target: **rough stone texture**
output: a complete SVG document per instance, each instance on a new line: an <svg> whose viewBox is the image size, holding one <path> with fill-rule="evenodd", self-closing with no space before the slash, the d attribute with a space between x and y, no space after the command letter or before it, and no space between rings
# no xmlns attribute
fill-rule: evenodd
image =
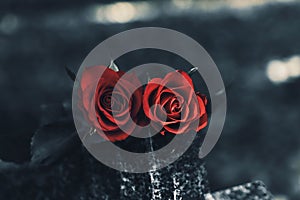
<svg viewBox="0 0 300 200"><path fill-rule="evenodd" d="M203 138L203 135L199 135L188 150L177 160L166 167L155 171L151 171L147 173L132 174L128 173L121 173L122 177L121 188L121 199L150 199L154 200L161 199L204 199L204 194L208 192L208 187L207 174L203 160L199 159L198 155L199 147ZM149 142L144 144L151 150L157 147L149 145L153 143ZM154 156L149 162L159 162ZM160 143L161 140L154 142L156 144Z"/></svg>
<svg viewBox="0 0 300 200"><path fill-rule="evenodd" d="M223 200L267 200L272 199L271 195L266 189L262 182L254 182L239 186L233 187L227 190L210 193L204 161L198 158L199 144L200 146L204 135L199 134L185 153L177 160L164 168L146 173L132 173L120 172L104 165L91 156L87 151L80 143L79 138L73 136L73 127L68 120L62 120L52 124L43 125L35 134L32 141L32 156L31 161L22 164L0 161L0 190L1 198L6 199L60 199L103 200L115 199L126 200L137 200L141 199L148 200L165 200L169 199L178 200ZM137 144L141 144L139 150L145 149L152 150L156 147L148 142L142 144L132 139L131 143L127 142L121 145L137 148ZM149 162L159 162L153 156ZM160 144L158 140L154 144Z"/></svg>
<svg viewBox="0 0 300 200"><path fill-rule="evenodd" d="M248 183L243 185L235 186L234 187L212 193L209 193L205 195L205 200L272 200L273 198L271 194L266 188L264 184L260 181L256 181L254 182Z"/></svg>
<svg viewBox="0 0 300 200"><path fill-rule="evenodd" d="M126 173L122 172L121 175L120 194L120 198L121 200L132 199L150 199L151 195L150 194L150 177L146 174L136 174Z"/></svg>
<svg viewBox="0 0 300 200"><path fill-rule="evenodd" d="M97 200L122 199L137 200L141 199L148 200L166 199L199 200L271 200L272 196L263 183L259 181L238 186L233 187L225 190L209 193L207 174L203 161L199 159L191 162L191 154L187 154L169 166L160 170L154 172L141 174L120 173L103 165L91 156L84 149L80 148L73 151L71 155L66 156L61 160L48 166L42 166L36 167L29 164L11 166L7 169L0 169L0 190L1 198L6 199L66 199Z"/></svg>
<svg viewBox="0 0 300 200"><path fill-rule="evenodd" d="M121 199L204 199L204 195L208 190L207 172L202 160L196 160L190 164L189 162L184 162L181 159L165 168L147 173L139 174L122 173L121 188Z"/></svg>
<svg viewBox="0 0 300 200"><path fill-rule="evenodd" d="M208 187L207 174L203 161L198 158L196 159L192 159L186 155L177 161L170 165L165 169L160 170L161 176L162 178L161 185L163 185L162 189L162 193L163 199L181 199L179 198L188 199L203 199L204 194L208 191Z"/></svg>

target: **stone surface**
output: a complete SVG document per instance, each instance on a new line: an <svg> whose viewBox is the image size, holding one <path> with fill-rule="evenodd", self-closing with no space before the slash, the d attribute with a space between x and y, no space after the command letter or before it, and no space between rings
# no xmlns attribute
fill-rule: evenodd
<svg viewBox="0 0 300 200"><path fill-rule="evenodd" d="M271 194L266 188L264 184L260 181L256 181L254 182L248 183L243 185L235 186L234 187L212 193L209 193L205 195L205 200L272 200L273 198Z"/></svg>
<svg viewBox="0 0 300 200"><path fill-rule="evenodd" d="M207 174L203 161L199 159L192 162L185 160L185 162L181 159L165 168L156 171L152 171L148 173L138 174L122 173L121 188L121 199L180 199L204 199L204 194L208 191L208 187Z"/></svg>
<svg viewBox="0 0 300 200"><path fill-rule="evenodd" d="M182 156L174 162L168 165L167 167L146 173L121 173L121 199L150 199L154 200L163 199L204 199L204 194L209 191L208 187L207 174L203 160L198 158L199 146L201 145L204 135L202 134L198 134L192 143L192 144ZM144 146L147 151L152 151L160 148L172 139L172 135L167 134L164 136L158 135L152 138L153 140L147 140L143 143L133 140L127 142L121 146L134 147L138 149L143 149ZM158 165L160 161L154 157L150 158L149 162ZM143 147L140 147L139 144L143 144ZM177 156L172 154L170 156ZM134 149L130 149L132 152ZM133 169L136 166L132 166Z"/></svg>
<svg viewBox="0 0 300 200"><path fill-rule="evenodd" d="M164 200L168 199L181 200L253 200L271 200L272 196L263 183L259 181L254 182L211 193L209 193L207 174L203 161L199 159L191 162L191 154L186 154L181 158L167 167L150 173L138 174L119 172L103 165L82 148L75 150L69 155L49 166L34 166L30 164L19 165L15 165L6 169L2 168L0 171L0 194L3 199L67 199L94 200L124 199L135 200L141 199L148 200Z"/></svg>

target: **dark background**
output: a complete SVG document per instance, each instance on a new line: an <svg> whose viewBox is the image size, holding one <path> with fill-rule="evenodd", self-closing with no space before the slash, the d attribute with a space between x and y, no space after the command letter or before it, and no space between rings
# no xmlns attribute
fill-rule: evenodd
<svg viewBox="0 0 300 200"><path fill-rule="evenodd" d="M293 1L284 2L219 0L213 1L133 1L129 4L104 1L101 3L90 0L83 3L79 1L36 1L0 1L0 89L1 93L0 104L0 160L22 164L30 160L30 144L31 138L41 122L41 110L48 104L70 103L73 83L66 74L65 66L76 72L85 57L95 46L108 37L128 29L147 26L156 26L174 29L188 35L200 43L209 53L219 68L227 87L228 109L226 123L220 139L216 146L206 159L211 187L215 190L257 179L262 180L273 194L284 199L300 199L300 193L300 95L299 91L300 83L300 41L300 3ZM142 52L136 59L145 62L149 60ZM176 60L169 60L169 64L177 65ZM164 56L155 60L164 62ZM127 64L136 63L136 61L127 60ZM277 65L273 61L278 60Z"/></svg>

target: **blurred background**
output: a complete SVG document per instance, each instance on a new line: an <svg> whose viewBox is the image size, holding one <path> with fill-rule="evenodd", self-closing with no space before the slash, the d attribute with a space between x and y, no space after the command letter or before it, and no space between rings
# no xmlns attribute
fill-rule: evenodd
<svg viewBox="0 0 300 200"><path fill-rule="evenodd" d="M263 181L278 200L292 200L300 199L300 55L300 1L294 0L187 0L127 1L129 2L87 0L83 3L78 0L69 1L49 0L40 1L36 0L5 0L0 2L0 139L0 160L17 163L26 163L30 158L30 140L40 123L41 109L49 104L70 102L72 93L72 82L66 74L65 66L76 72L84 58L95 46L108 37L128 29L147 26L156 26L174 29L188 35L200 43L209 53L219 68L227 88L228 108L226 124L220 139L216 146L206 159L211 190L216 190L258 179ZM147 56L142 53L136 56L136 60L147 61ZM177 65L176 60L169 60L169 64ZM137 63L130 59L127 63ZM158 62L165 58L157 58Z"/></svg>

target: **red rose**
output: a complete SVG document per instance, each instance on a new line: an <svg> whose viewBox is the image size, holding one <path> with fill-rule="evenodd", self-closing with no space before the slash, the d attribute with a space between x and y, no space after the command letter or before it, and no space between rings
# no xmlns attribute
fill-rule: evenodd
<svg viewBox="0 0 300 200"><path fill-rule="evenodd" d="M124 72L117 72L104 66L97 66L86 68L82 75L80 84L81 88L82 108L83 106L84 115L91 125L96 128L97 132L105 138L113 142L126 139L135 129L138 114L141 107L142 92L140 88L133 93L133 91L135 84L139 84L139 80L133 74L129 74L126 79L120 79ZM112 107L115 111L113 116ZM112 95L113 89L115 93ZM118 80L121 82L117 84Z"/></svg>
<svg viewBox="0 0 300 200"><path fill-rule="evenodd" d="M192 81L188 74L182 71L169 72L163 79L159 78L155 78L150 81L145 89L143 100L143 107L145 115L150 119L154 121L154 128L158 130L162 126L161 134L164 134L165 131L176 134L181 134L187 132L195 127L195 131L199 131L207 125L207 113L205 107L208 99L199 93L195 93ZM152 107L153 105L153 109L149 109Z"/></svg>

